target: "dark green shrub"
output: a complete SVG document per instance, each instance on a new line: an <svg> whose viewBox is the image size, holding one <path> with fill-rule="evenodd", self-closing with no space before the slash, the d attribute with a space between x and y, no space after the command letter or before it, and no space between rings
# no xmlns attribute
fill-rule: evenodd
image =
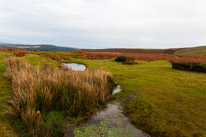
<svg viewBox="0 0 206 137"><path fill-rule="evenodd" d="M127 60L134 61L134 59L130 57L127 57Z"/></svg>
<svg viewBox="0 0 206 137"><path fill-rule="evenodd" d="M122 62L127 60L129 58L124 56L120 56L114 59L116 60L114 61L118 62Z"/></svg>
<svg viewBox="0 0 206 137"><path fill-rule="evenodd" d="M124 64L135 64L134 59L130 57L120 56L114 59L116 60L114 61L118 62L122 62Z"/></svg>
<svg viewBox="0 0 206 137"><path fill-rule="evenodd" d="M172 62L172 67L175 69L185 70L199 72L206 73L206 65L204 64L199 63L187 62Z"/></svg>

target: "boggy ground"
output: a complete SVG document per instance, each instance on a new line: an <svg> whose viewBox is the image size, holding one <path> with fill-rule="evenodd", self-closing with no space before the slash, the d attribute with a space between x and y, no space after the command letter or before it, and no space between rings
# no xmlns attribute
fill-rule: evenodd
<svg viewBox="0 0 206 137"><path fill-rule="evenodd" d="M120 63L116 63L112 59L108 60L84 60L83 62L89 66L89 68L96 68L103 67L108 71L112 72L116 81L120 84L123 90L122 92L115 96L117 100L121 100L124 108L125 114L129 116L130 120L139 128L143 130L153 136L166 136L170 137L191 136L206 136L206 75L201 73L196 73L192 72L182 71L172 69L170 62L166 61L159 61L149 62L139 61L139 65L123 65Z"/></svg>
<svg viewBox="0 0 206 137"><path fill-rule="evenodd" d="M114 80L121 86L123 90L115 96L115 99L120 101L126 114L134 124L137 127L143 130L153 136L168 136L173 137L178 136L206 136L206 74L184 71L172 69L171 63L166 60L155 61L151 62L142 61L138 61L139 65L125 65L116 62L112 59L96 60L79 59L75 58L75 53L60 53L54 53L59 56L65 55L65 54L70 56L71 62L77 62L86 64L88 68L103 68L107 71L111 72L114 76ZM4 70L2 59L1 60L1 83L3 80L5 84L1 84L1 93L1 102L0 107L2 112L4 100L9 96L8 92L10 88L6 80L2 78ZM31 64L43 64L47 62L58 65L59 61L54 61L47 58L34 55L29 55L20 58L29 60ZM10 129L9 121L5 119L1 112L1 129L6 129ZM1 53L1 56L7 56L7 53ZM7 137L9 133L13 134L11 132L6 132ZM1 131L0 135L4 135L2 131Z"/></svg>

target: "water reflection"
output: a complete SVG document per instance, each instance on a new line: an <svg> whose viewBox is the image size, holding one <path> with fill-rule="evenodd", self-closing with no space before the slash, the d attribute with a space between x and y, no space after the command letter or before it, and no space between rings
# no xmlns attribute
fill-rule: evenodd
<svg viewBox="0 0 206 137"><path fill-rule="evenodd" d="M64 65L72 69L72 70L79 71L85 71L86 70L86 66L82 64L74 63L63 63Z"/></svg>
<svg viewBox="0 0 206 137"><path fill-rule="evenodd" d="M122 111L119 107L119 103L115 103L113 104L109 103L105 108L105 109L99 111L94 114L85 122L75 126L69 128L67 134L66 132L65 137L78 136L91 136L100 137L105 136L120 137L150 137L139 129L136 128L122 112ZM113 95L121 91L121 87L118 85L113 91Z"/></svg>

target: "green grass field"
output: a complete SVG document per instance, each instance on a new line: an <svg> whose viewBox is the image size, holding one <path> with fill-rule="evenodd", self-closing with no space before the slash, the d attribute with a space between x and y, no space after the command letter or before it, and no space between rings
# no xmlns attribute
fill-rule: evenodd
<svg viewBox="0 0 206 137"><path fill-rule="evenodd" d="M8 82L8 81L3 78L4 68L3 62L4 62L3 60L12 54L5 53L1 53L0 51L0 136L5 137L3 136L8 137L14 137L16 136L12 129L11 128L10 122L8 117L6 117L6 115L4 113L5 100L9 97L9 95L11 88Z"/></svg>
<svg viewBox="0 0 206 137"><path fill-rule="evenodd" d="M138 61L139 65L123 65L112 60L89 60L75 59L71 53L72 62L77 62L86 64L88 68L94 69L99 68L103 68L107 71L111 72L114 76L115 82L116 80L123 90L114 97L121 102L125 113L138 128L142 129L151 135L158 136L178 137L183 136L206 136L206 74L191 72L176 70L172 69L171 64L167 61L158 61L152 62ZM12 137L12 130L9 129L9 120L4 117L3 112L4 101L9 95L10 86L6 80L2 76L4 70L2 58L10 54L0 53L0 96L0 127L1 131L0 136L6 135L9 136L11 132ZM31 64L40 65L46 63L50 63L58 66L59 62L33 55L28 55L21 58L29 60Z"/></svg>
<svg viewBox="0 0 206 137"><path fill-rule="evenodd" d="M206 76L205 74L190 72L176 70L172 69L171 64L167 61L163 61L147 62L139 61L140 65L122 65L121 63L117 63L112 60L107 60L97 61L91 60L93 61L84 61L90 68L104 67L108 71L112 72L114 76L116 81L122 86L123 91L115 98L121 100L123 105L125 109L125 112L136 126L151 134L151 135L160 136L206 136Z"/></svg>

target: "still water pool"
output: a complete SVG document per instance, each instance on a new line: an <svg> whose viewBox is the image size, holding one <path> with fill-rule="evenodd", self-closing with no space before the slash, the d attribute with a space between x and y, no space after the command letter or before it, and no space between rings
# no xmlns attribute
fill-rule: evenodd
<svg viewBox="0 0 206 137"><path fill-rule="evenodd" d="M63 64L73 70L78 71L85 71L86 70L86 66L82 64L74 63L63 63Z"/></svg>

